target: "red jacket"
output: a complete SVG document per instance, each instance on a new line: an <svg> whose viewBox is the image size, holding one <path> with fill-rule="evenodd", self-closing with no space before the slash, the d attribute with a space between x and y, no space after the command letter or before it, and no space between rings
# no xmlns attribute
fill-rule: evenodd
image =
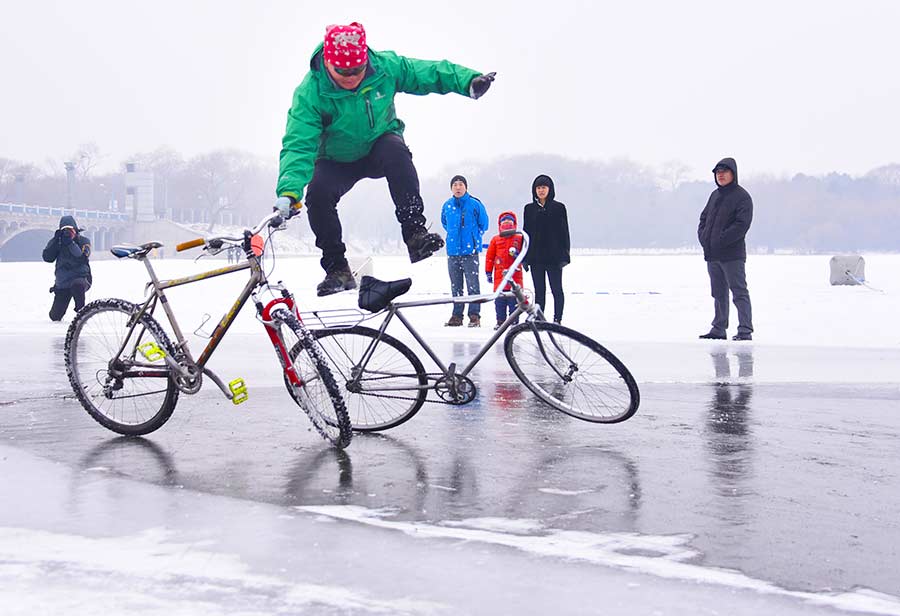
<svg viewBox="0 0 900 616"><path fill-rule="evenodd" d="M498 288L501 281L521 251L522 245L522 236L518 234L503 236L498 234L492 238L486 253L485 268L487 273L493 272L494 291ZM520 285L524 284L521 264L513 275L513 280ZM498 225L500 218L510 215L516 220L515 212L502 212L498 218ZM509 285L503 290L509 290Z"/></svg>

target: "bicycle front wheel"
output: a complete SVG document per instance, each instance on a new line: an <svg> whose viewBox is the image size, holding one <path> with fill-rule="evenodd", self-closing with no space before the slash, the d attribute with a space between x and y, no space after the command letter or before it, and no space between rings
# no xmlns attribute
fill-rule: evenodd
<svg viewBox="0 0 900 616"><path fill-rule="evenodd" d="M298 386L293 385L285 374L284 379L287 390L296 403L306 414L319 434L338 448L343 448L349 445L352 438L352 429L340 388L335 379L313 336L292 312L285 310L277 310L271 317L279 323L284 346L288 353L292 367L302 384Z"/></svg>
<svg viewBox="0 0 900 616"><path fill-rule="evenodd" d="M67 375L76 397L92 418L105 427L117 433L129 436L145 435L161 427L170 418L180 393L162 356L173 352L170 340L156 320L146 313L131 327L133 316L141 309L136 304L118 299L103 299L91 302L78 313L68 329L65 344L65 360Z"/></svg>
<svg viewBox="0 0 900 616"><path fill-rule="evenodd" d="M505 338L504 349L508 362L519 379L537 396L552 407L576 418L596 423L616 423L626 420L635 413L639 405L639 390L633 377L621 361L599 343L576 331L555 323L531 321L513 327Z"/></svg>
<svg viewBox="0 0 900 616"><path fill-rule="evenodd" d="M327 359L344 387L353 429L362 432L375 432L395 427L408 420L419 411L426 399L428 380L423 364L407 346L395 338L364 326L355 326L351 328L317 329L312 332L318 341ZM377 338L377 342L365 366L361 366L364 355Z"/></svg>

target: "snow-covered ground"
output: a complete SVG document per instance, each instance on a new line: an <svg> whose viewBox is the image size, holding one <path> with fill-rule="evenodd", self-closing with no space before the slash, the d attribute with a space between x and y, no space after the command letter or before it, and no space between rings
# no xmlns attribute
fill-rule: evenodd
<svg viewBox="0 0 900 616"><path fill-rule="evenodd" d="M866 274L871 287L829 285L829 256L750 256L747 265L755 328L753 344L727 342L722 348L752 348L757 357L756 382L896 382L899 378L890 360L862 368L853 360L856 352L883 348L886 360L899 358L900 343L900 255L866 255ZM579 256L563 271L566 300L564 323L595 338L624 359L641 382L708 382L710 343L696 338L708 330L713 311L704 261L698 255L610 256ZM0 311L0 331L59 335L66 325L48 322L52 266L40 263L0 263L0 280L8 292ZM194 332L209 314L210 318L203 330L210 333L246 281L246 273L237 273L169 290L168 295L184 332ZM313 291L323 274L315 257L280 257L268 261L272 281L282 280L294 292L302 311L355 308L357 299L354 291L319 299ZM411 266L405 257L375 257L371 264L374 275L384 280L412 276L414 286L404 299L448 296L449 284L445 258L432 258ZM136 301L142 298L147 278L143 264L129 260L94 262L94 285L87 298L120 297ZM417 308L405 314L430 339L480 343L487 340L495 318L492 303L481 305L485 327L478 329L442 327L450 314L449 306ZM173 279L227 264L221 259L155 261L158 276ZM266 343L250 305L240 314L224 344L234 344L241 334L258 334L258 341ZM815 347L817 362L799 360ZM732 306L731 336L736 330L736 312ZM206 341L194 336L191 347L200 348ZM353 261L363 263L366 255L357 255Z"/></svg>

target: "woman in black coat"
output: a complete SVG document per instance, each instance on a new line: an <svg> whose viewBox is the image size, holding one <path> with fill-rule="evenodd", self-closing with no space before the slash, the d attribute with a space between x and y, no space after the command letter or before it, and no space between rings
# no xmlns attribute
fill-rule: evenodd
<svg viewBox="0 0 900 616"><path fill-rule="evenodd" d="M49 315L51 320L58 321L62 319L72 299L75 299L75 311L80 310L84 305L86 292L92 284L92 277L89 259L91 252L90 240L80 234L74 216L63 216L60 220L59 227L43 251L43 260L49 263L55 262L55 284L50 290L55 296Z"/></svg>
<svg viewBox="0 0 900 616"><path fill-rule="evenodd" d="M552 178L542 174L536 177L532 186L532 202L525 205L523 219L523 230L530 236L530 245L524 261L525 269L531 271L535 294L535 301L545 313L546 282L549 282L554 301L554 322L561 323L565 299L562 284L562 270L570 261L570 238L565 204L555 201L555 189Z"/></svg>

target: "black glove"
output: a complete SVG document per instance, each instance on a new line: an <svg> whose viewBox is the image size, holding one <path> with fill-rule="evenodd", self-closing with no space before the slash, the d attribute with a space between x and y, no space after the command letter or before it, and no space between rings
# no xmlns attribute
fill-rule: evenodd
<svg viewBox="0 0 900 616"><path fill-rule="evenodd" d="M475 77L470 83L469 91L471 98L476 99L476 100L486 93L496 76L496 72L492 72Z"/></svg>
<svg viewBox="0 0 900 616"><path fill-rule="evenodd" d="M65 246L71 244L73 240L73 236L65 230L61 230L59 237L61 244Z"/></svg>
<svg viewBox="0 0 900 616"><path fill-rule="evenodd" d="M487 282L491 283L492 285L493 281L493 273L491 272L486 272L486 276Z"/></svg>
<svg viewBox="0 0 900 616"><path fill-rule="evenodd" d="M527 264L523 264L523 266L522 266L525 272L528 272L529 270L529 265Z"/></svg>

